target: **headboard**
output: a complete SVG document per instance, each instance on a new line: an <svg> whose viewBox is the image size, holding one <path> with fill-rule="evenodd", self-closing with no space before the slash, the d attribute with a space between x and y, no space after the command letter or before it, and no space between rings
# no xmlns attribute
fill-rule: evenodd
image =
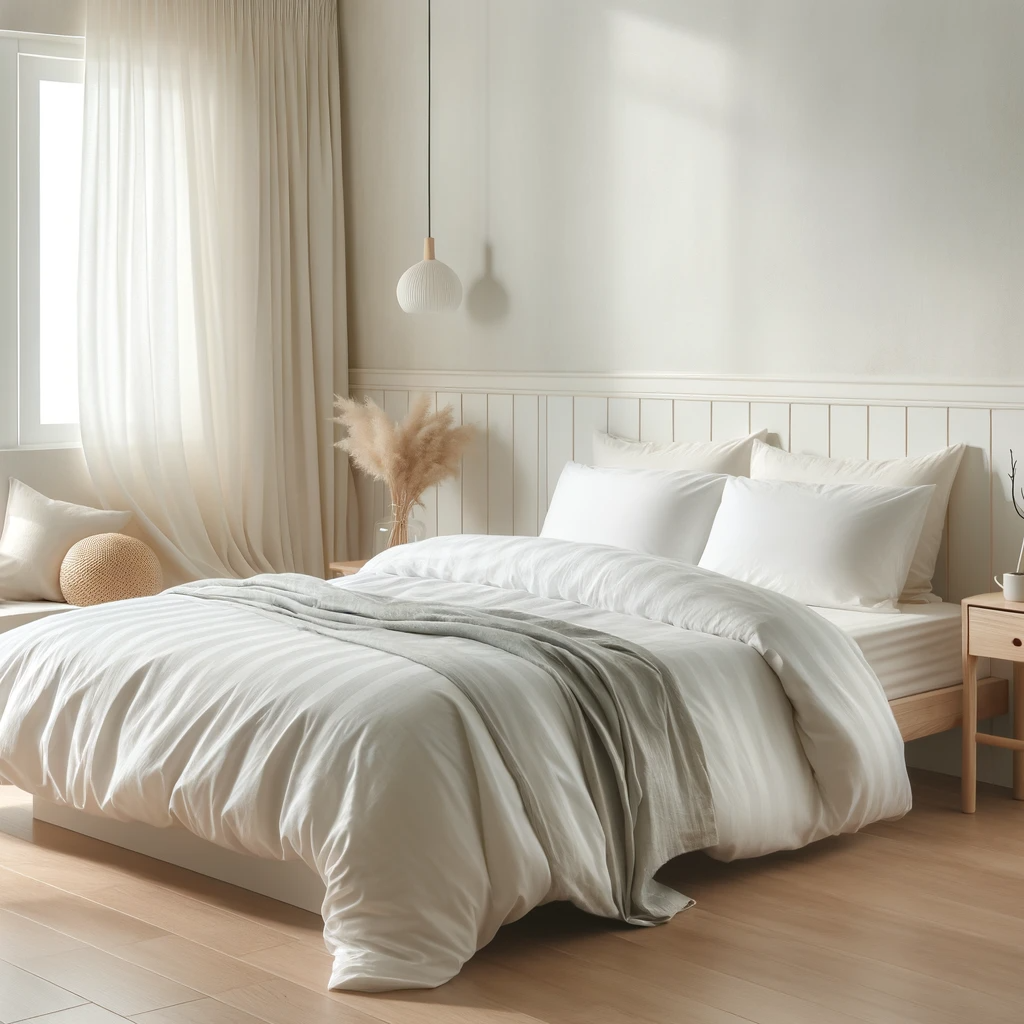
<svg viewBox="0 0 1024 1024"><path fill-rule="evenodd" d="M394 417L404 416L411 393L424 393L453 408L456 421L476 425L480 436L464 460L462 476L428 493L423 511L429 533L537 533L560 470L567 460L588 461L595 428L642 440L722 440L767 427L772 442L793 451L850 457L887 458L924 453L961 441L969 446L953 489L944 541L936 574L936 590L948 600L993 589L992 574L1015 566L1024 529L1009 500L1008 449L1019 448L1024 455L1024 386L997 383L950 384L748 379L669 375L541 374L352 370L352 395L372 398ZM368 552L371 524L384 514L383 486L359 478L357 488L362 556Z"/></svg>

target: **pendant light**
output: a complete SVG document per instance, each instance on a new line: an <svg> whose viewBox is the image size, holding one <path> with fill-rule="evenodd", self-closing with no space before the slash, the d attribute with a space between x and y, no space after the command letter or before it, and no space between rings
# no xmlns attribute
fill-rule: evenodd
<svg viewBox="0 0 1024 1024"><path fill-rule="evenodd" d="M424 241L424 257L422 261L409 268L399 280L396 291L400 306L406 313L453 312L461 303L463 291L461 283L456 273L449 267L435 258L435 243L431 233L431 53L431 0L427 0L427 44L428 72L427 95L427 236Z"/></svg>

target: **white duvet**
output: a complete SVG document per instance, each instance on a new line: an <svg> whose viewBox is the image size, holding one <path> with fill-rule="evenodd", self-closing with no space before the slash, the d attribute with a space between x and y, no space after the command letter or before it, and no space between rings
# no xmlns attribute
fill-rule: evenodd
<svg viewBox="0 0 1024 1024"><path fill-rule="evenodd" d="M261 857L303 860L325 880L325 940L335 959L330 987L369 990L441 985L505 923L547 900L570 899L595 914L613 914L602 832L579 767L563 699L542 670L501 652L465 640L426 638L422 642L454 644L470 666L504 679L524 756L543 758L550 771L549 806L576 835L578 856L571 875L553 877L516 790L479 715L452 684L417 663L310 633L242 607L171 594L54 617L0 636L0 776L32 793L85 811L158 826L183 825L204 839ZM643 645L669 666L703 740L720 836L710 855L728 860L784 849L905 813L911 805L902 742L880 685L857 648L841 631L794 602L681 563L595 546L528 538L453 537L391 550L339 585L414 600L517 610L580 623Z"/></svg>

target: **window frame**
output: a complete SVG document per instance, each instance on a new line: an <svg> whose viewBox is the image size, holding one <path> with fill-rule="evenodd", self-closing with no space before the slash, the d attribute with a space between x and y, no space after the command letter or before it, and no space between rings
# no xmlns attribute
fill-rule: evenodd
<svg viewBox="0 0 1024 1024"><path fill-rule="evenodd" d="M39 209L38 84L39 80L81 81L84 71L84 40L73 37L55 37L0 31L0 449L70 447L80 444L78 424L40 424L39 419Z"/></svg>
<svg viewBox="0 0 1024 1024"><path fill-rule="evenodd" d="M18 152L17 143L18 121L18 63L19 39L0 35L0 448L18 447L18 345Z"/></svg>

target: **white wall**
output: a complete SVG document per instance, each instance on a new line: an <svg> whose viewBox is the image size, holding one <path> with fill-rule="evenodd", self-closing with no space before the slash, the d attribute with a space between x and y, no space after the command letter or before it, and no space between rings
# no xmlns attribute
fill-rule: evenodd
<svg viewBox="0 0 1024 1024"><path fill-rule="evenodd" d="M393 296L397 278L419 255L425 230L425 0L341 0L348 139L346 145L352 364L357 367L579 371L623 370L1024 381L1024 4L1016 0L495 0L434 0L434 227L439 257L457 268L470 295L457 316L425 320L402 315ZM483 275L486 243L493 246L493 277Z"/></svg>
<svg viewBox="0 0 1024 1024"><path fill-rule="evenodd" d="M86 0L0 0L0 30L80 36L84 34L86 15Z"/></svg>

